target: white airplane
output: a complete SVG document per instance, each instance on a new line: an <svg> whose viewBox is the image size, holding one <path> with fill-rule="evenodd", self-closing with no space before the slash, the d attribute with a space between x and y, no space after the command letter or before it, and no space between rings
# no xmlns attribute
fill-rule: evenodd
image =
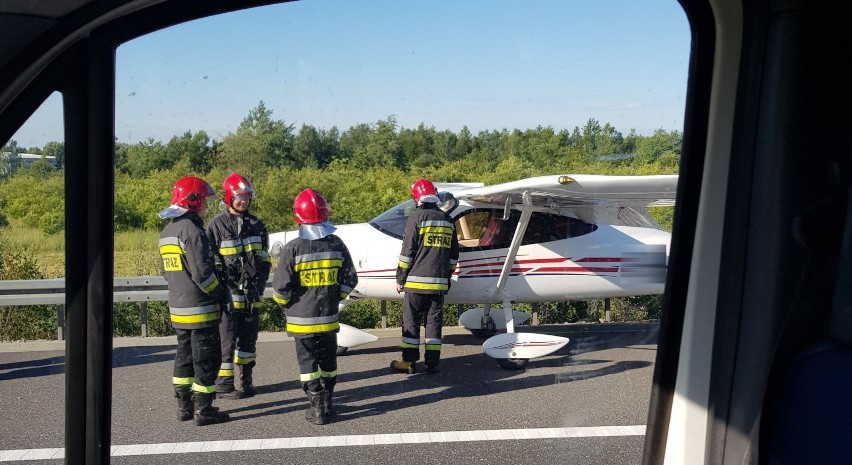
<svg viewBox="0 0 852 465"><path fill-rule="evenodd" d="M460 315L459 323L480 337L492 336L483 343L483 351L506 369L520 369L531 359L551 354L568 343L568 338L526 332L516 333L513 325L525 323L528 314L512 310L512 302L544 302L663 293L670 238L647 211L648 206L674 205L678 175L637 176L549 175L489 186L478 184L436 184L443 203L441 207L455 219L460 246L460 255L450 291L444 300L448 304L483 304ZM384 212L368 223L338 225L335 233L347 244L358 272L359 283L349 298L370 298L384 300L402 300L395 288L395 275L405 222L415 207L413 200L409 199ZM341 324L338 353L376 339L372 334ZM270 251L275 257L281 245L296 237L296 230L270 234ZM490 312L493 304L503 305L503 312Z"/></svg>

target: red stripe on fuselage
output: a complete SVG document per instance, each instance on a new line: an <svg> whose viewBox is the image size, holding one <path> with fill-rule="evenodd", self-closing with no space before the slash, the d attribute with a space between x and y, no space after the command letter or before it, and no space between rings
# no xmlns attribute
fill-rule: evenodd
<svg viewBox="0 0 852 465"><path fill-rule="evenodd" d="M591 273L610 272L616 272L620 269L616 267L578 267L544 267L536 269L536 273L543 273L566 272L587 272Z"/></svg>

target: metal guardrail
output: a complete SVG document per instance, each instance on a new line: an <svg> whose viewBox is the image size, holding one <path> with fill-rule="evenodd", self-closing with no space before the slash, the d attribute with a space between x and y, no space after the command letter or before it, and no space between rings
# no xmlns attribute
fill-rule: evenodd
<svg viewBox="0 0 852 465"><path fill-rule="evenodd" d="M55 279L29 280L0 280L0 306L57 305L57 340L64 340L64 332L65 278ZM163 276L142 276L113 278L113 303L139 303L141 314L141 337L147 337L147 302L168 301L168 286ZM386 301L382 300L380 303L381 329L387 328L387 316ZM532 325L539 325L537 304L533 304ZM273 293L270 279L263 293L263 298L271 298ZM610 320L609 299L606 299L606 321ZM458 304L458 314L462 313L462 305Z"/></svg>
<svg viewBox="0 0 852 465"><path fill-rule="evenodd" d="M0 306L21 306L55 304L60 305L65 304L65 278L56 279L0 281ZM113 278L113 301L117 303L124 302L134 302L167 301L168 289L165 279L161 276L141 276L143 277Z"/></svg>
<svg viewBox="0 0 852 465"><path fill-rule="evenodd" d="M14 280L0 281L0 306L57 305L57 339L64 340L64 333L65 278L29 280ZM168 288L165 279L161 276L143 276L139 277L113 278L113 303L139 303L141 312L141 337L147 337L147 302L168 301ZM271 298L272 291L268 282L264 294L264 298Z"/></svg>

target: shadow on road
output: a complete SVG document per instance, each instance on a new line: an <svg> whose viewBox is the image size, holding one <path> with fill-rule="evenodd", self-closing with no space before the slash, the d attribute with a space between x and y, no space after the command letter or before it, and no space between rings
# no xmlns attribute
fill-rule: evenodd
<svg viewBox="0 0 852 465"><path fill-rule="evenodd" d="M65 373L65 356L54 356L40 359L0 364L0 381L6 380L38 377L61 374ZM113 348L113 368L117 368L154 363L175 359L175 345L161 345L159 346L121 347Z"/></svg>
<svg viewBox="0 0 852 465"><path fill-rule="evenodd" d="M580 332L569 336L578 340L576 345L570 344L552 355L531 361L530 366L549 373L531 376L527 370L516 371L501 369L495 360L481 354L473 354L442 359L440 373L433 375L418 373L413 375L393 374L387 365L373 369L340 373L335 398L337 414L334 421L339 422L422 406L452 398L476 397L508 392L515 392L610 375L650 367L653 362L636 360L616 361L604 358L594 359L573 359L573 355L609 349L656 343L656 331L651 337L643 332L621 336L591 332ZM301 395L301 384L297 381L287 381L257 388L260 395L291 391L284 398L274 401L242 406L227 406L228 412L232 414L232 422L305 410L307 406L307 399ZM364 350L355 350L340 358L343 366L347 357L373 356L377 354L387 354L387 362L398 356L399 347L369 347ZM463 345L481 345L482 340L471 335L453 335L443 338L444 344Z"/></svg>

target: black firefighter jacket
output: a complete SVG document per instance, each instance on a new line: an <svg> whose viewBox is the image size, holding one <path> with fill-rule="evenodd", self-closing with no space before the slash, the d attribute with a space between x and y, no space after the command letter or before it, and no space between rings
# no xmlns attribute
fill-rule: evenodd
<svg viewBox="0 0 852 465"><path fill-rule="evenodd" d="M273 299L285 309L286 323L286 330L291 336L296 337L328 332L335 332L339 331L338 314L338 303L349 295L358 283L357 273L347 247L339 237L333 234L312 241L298 237L290 241L283 247L273 279Z"/></svg>
<svg viewBox="0 0 852 465"><path fill-rule="evenodd" d="M450 286L450 277L456 268L459 255L459 245L453 221L447 213L435 207L420 207L407 218L396 276L396 283L404 286L405 292L428 294L446 293Z"/></svg>
<svg viewBox="0 0 852 465"><path fill-rule="evenodd" d="M253 304L261 300L271 268L271 258L268 252L269 238L267 228L259 219L249 213L233 215L226 209L210 221L207 226L207 235L213 248L216 264L222 268L227 278L227 286L231 295L232 305L235 310L250 309Z"/></svg>
<svg viewBox="0 0 852 465"><path fill-rule="evenodd" d="M168 284L168 299L172 326L181 329L196 329L218 325L221 317L219 303L227 300L227 291L217 277L212 250L203 228L203 223L196 213L189 212L169 222L160 234L159 243L159 250L162 260L162 272Z"/></svg>

